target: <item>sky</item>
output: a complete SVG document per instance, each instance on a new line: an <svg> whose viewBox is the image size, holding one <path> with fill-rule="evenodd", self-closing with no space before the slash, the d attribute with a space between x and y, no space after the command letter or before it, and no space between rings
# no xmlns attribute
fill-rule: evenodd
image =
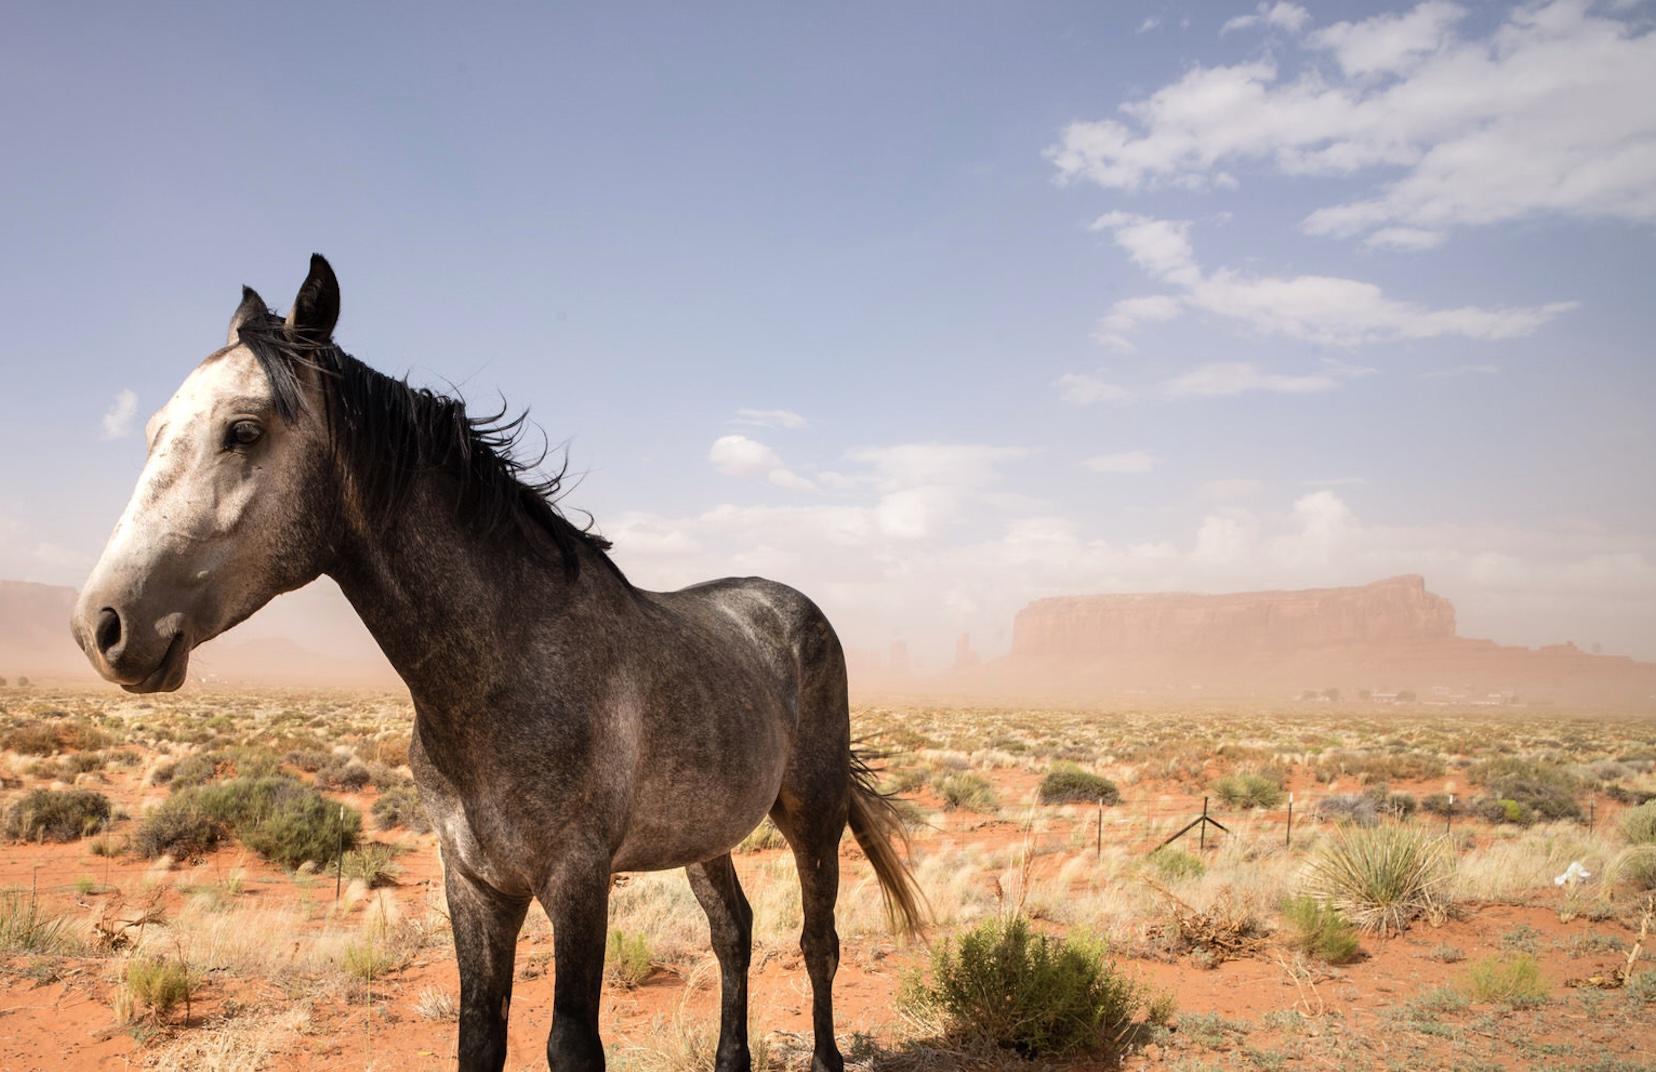
<svg viewBox="0 0 1656 1072"><path fill-rule="evenodd" d="M314 249L330 257L343 286L340 344L376 368L473 399L524 406L581 477L564 507L590 513L636 584L664 589L719 575L761 574L798 586L825 607L851 647L881 651L902 640L922 667L946 664L962 632L983 655L1005 652L1015 609L1042 595L1157 590L1221 591L1359 583L1413 571L1457 604L1462 634L1530 645L1566 641L1656 660L1656 451L1652 432L1656 175L1656 3L1519 4L1425 2L1417 5L1094 3L599 5L12 5L0 38L1 172L0 577L76 585L87 575L143 464L142 424L222 337L244 282L285 308ZM241 629L346 636L342 602L326 585L282 600Z"/></svg>

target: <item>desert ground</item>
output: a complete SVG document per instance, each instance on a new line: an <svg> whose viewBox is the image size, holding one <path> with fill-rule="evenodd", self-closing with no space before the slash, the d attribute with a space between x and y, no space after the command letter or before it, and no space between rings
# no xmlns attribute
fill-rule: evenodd
<svg viewBox="0 0 1656 1072"><path fill-rule="evenodd" d="M1656 1056L1656 788L1656 718L1526 709L1283 700L1277 704L1050 710L863 703L853 710L853 734L882 757L884 784L906 801L912 863L933 919L923 941L891 936L870 869L849 837L844 842L837 1005L840 1045L851 1068L1462 1069L1656 1069ZM0 1069L433 1069L453 1066L458 981L444 913L439 857L405 768L412 714L406 699L385 695L190 690L164 697L11 685L0 692ZM612 1068L671 1071L710 1067L718 987L703 917L680 872L616 877L603 1025ZM756 914L752 1010L755 1068L809 1068L808 986L797 949L798 895L790 852L766 823L737 852L737 866ZM537 906L519 938L508 1069L543 1068L553 968L549 924ZM1218 823L1157 848L1204 811Z"/></svg>

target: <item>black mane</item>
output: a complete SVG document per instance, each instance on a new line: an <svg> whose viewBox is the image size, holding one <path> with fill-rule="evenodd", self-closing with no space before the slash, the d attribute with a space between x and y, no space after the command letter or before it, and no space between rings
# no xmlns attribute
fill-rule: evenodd
<svg viewBox="0 0 1656 1072"><path fill-rule="evenodd" d="M550 536L568 578L579 574L581 548L590 549L619 577L621 573L606 553L611 543L599 534L570 523L557 505L568 463L546 476L537 471L545 454L533 461L520 460L515 451L526 428L526 412L508 420L506 407L486 417L468 416L463 399L442 395L381 373L341 350L330 338L319 342L288 326L283 319L267 310L242 319L238 340L248 347L268 377L279 416L291 423L307 407L300 370L313 369L321 375L328 427L335 448L353 475L354 487L370 519L386 522L404 503L418 471L440 469L454 476L461 487L456 509L461 521L479 535L514 528L530 537L531 546L544 546L533 533Z"/></svg>

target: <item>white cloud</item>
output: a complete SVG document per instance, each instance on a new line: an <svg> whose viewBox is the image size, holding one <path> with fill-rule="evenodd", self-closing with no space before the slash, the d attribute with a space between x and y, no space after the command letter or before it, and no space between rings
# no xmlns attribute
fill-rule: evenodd
<svg viewBox="0 0 1656 1072"><path fill-rule="evenodd" d="M1438 51L1453 39L1452 28L1467 15L1467 10L1457 4L1428 0L1407 13L1386 13L1358 22L1341 22L1315 32L1307 40L1311 46L1332 51L1345 74L1357 77L1398 72L1418 64L1425 55Z"/></svg>
<svg viewBox="0 0 1656 1072"><path fill-rule="evenodd" d="M1083 463L1086 468L1094 472L1108 474L1133 474L1149 472L1155 464L1155 457L1147 451L1139 450L1127 451L1090 457Z"/></svg>
<svg viewBox="0 0 1656 1072"><path fill-rule="evenodd" d="M1183 303L1260 332L1331 345L1352 346L1376 342L1456 336L1486 341L1529 335L1553 318L1578 306L1573 302L1555 302L1539 306L1498 308L1477 307L1433 308L1388 297L1377 285L1354 279L1319 275L1255 276L1224 268L1205 273L1197 264L1187 222L1156 220L1128 213L1114 212L1100 216L1090 229L1111 232L1119 246L1151 276L1186 288Z"/></svg>
<svg viewBox="0 0 1656 1072"><path fill-rule="evenodd" d="M1169 295L1150 295L1119 300L1115 303L1108 314L1101 318L1093 335L1096 342L1130 352L1134 347L1126 335L1140 324L1166 321L1175 318L1181 310L1181 300Z"/></svg>
<svg viewBox="0 0 1656 1072"><path fill-rule="evenodd" d="M1091 374L1077 373L1065 373L1056 382L1063 400L1074 405L1088 405L1100 402L1122 402L1132 399L1132 392L1120 385Z"/></svg>
<svg viewBox="0 0 1656 1072"><path fill-rule="evenodd" d="M117 439L125 436L131 431L136 413L137 399L135 392L130 389L122 389L117 393L113 402L102 418L102 426L105 439Z"/></svg>
<svg viewBox="0 0 1656 1072"><path fill-rule="evenodd" d="M1370 233L1364 240L1364 245L1368 247L1413 252L1434 248L1442 244L1445 239L1443 232L1409 227L1385 227Z"/></svg>
<svg viewBox="0 0 1656 1072"><path fill-rule="evenodd" d="M711 446L708 456L715 468L723 475L741 477L758 475L781 466L781 459L769 446L742 435L732 434L718 437Z"/></svg>
<svg viewBox="0 0 1656 1072"><path fill-rule="evenodd" d="M780 429L794 429L805 427L808 422L805 417L793 411L785 409L766 409L740 408L737 412L734 423L753 426Z"/></svg>
<svg viewBox="0 0 1656 1072"><path fill-rule="evenodd" d="M1308 35L1292 79L1272 59L1193 69L1145 98L1123 103L1118 117L1071 124L1048 153L1062 181L1086 181L1125 191L1160 185L1199 188L1235 183L1228 166L1262 163L1288 175L1396 175L1366 195L1312 212L1303 223L1309 233L1342 236L1401 227L1422 233L1546 214L1656 222L1656 33L1640 15L1610 13L1581 0L1519 6L1481 37L1459 34L1459 8L1430 0L1407 13L1336 24ZM1336 71L1316 61L1331 55ZM1396 233L1379 241L1397 246Z"/></svg>
<svg viewBox="0 0 1656 1072"><path fill-rule="evenodd" d="M1250 362L1215 362L1202 365L1169 380L1163 385L1168 397L1216 397L1258 391L1286 394L1311 394L1333 390L1340 381L1333 375L1322 373L1296 376L1268 373Z"/></svg>
<svg viewBox="0 0 1656 1072"><path fill-rule="evenodd" d="M767 445L740 434L732 434L718 437L710 447L708 458L718 472L728 476L749 477L764 475L774 485L792 490L816 490L816 484L785 467L779 455Z"/></svg>
<svg viewBox="0 0 1656 1072"><path fill-rule="evenodd" d="M1282 29L1292 34L1298 33L1310 17L1310 12L1302 6L1283 0L1273 3L1260 2L1254 14L1233 17L1223 24L1220 31L1221 35L1255 26Z"/></svg>
<svg viewBox="0 0 1656 1072"><path fill-rule="evenodd" d="M1142 34L1155 30L1160 26L1162 21L1160 17L1151 15L1144 18L1135 33Z"/></svg>

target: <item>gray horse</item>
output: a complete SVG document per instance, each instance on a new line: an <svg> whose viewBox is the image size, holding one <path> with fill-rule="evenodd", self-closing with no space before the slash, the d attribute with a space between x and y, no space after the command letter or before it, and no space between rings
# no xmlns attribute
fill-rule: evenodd
<svg viewBox="0 0 1656 1072"><path fill-rule="evenodd" d="M815 1072L840 1072L830 994L839 954L834 920L841 836L847 823L873 868L895 926L917 929L923 903L898 851L901 821L850 741L845 659L825 615L800 592L764 579L724 579L665 594L635 589L606 554L607 541L566 521L554 504L558 478L533 483L512 450L520 422L468 417L460 402L384 376L343 352L332 339L339 308L338 282L318 255L285 320L246 288L224 346L204 359L147 426L148 458L131 499L79 598L72 631L98 672L132 692L174 690L184 682L191 649L247 618L273 597L326 574L336 580L410 690L416 714L409 762L439 836L461 981L460 1067L499 1070L505 1060L515 941L531 898L539 898L554 927L556 974L548 1062L560 1070L603 1068L598 1018L612 874L683 867L709 922L722 988L718 1070L749 1068L746 1020L752 918L729 852L768 812L794 851L803 899L802 951L812 987Z"/></svg>

